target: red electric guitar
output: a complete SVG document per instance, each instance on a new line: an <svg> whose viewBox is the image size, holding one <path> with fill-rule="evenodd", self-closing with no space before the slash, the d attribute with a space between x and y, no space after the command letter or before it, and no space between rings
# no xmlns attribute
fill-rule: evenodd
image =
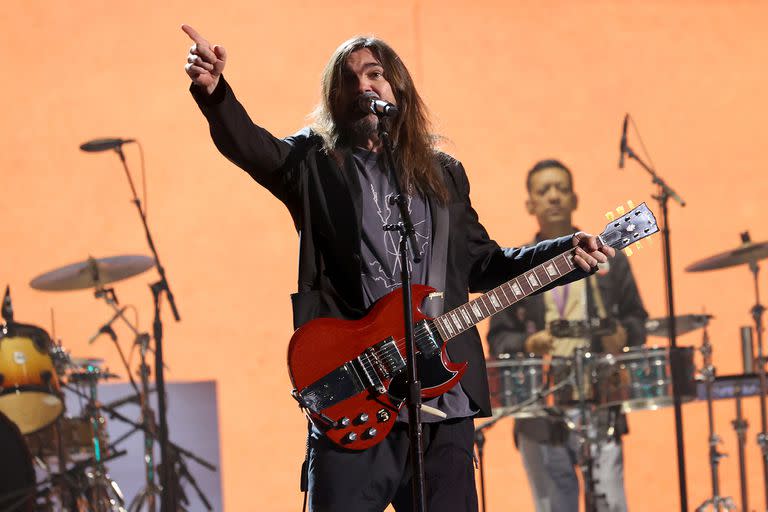
<svg viewBox="0 0 768 512"><path fill-rule="evenodd" d="M354 321L331 318L318 318L307 323L294 332L288 348L288 367L294 389L293 395L318 429L337 445L354 450L363 450L381 442L391 429L406 396L406 370L402 291L395 290L380 299L365 317ZM458 382L468 364L451 362L446 351L446 342L483 320L521 300L575 269L572 249L545 262L455 309L434 318L427 318L417 307L435 289L417 284L412 286L414 332L423 398L433 398L446 392ZM603 243L619 251L658 231L656 219L644 203L626 213L620 208L620 215L607 214L611 221L600 236Z"/></svg>

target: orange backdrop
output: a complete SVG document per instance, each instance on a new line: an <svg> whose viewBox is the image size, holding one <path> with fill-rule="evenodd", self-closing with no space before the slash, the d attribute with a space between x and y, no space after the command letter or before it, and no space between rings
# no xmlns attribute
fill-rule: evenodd
<svg viewBox="0 0 768 512"><path fill-rule="evenodd" d="M573 168L581 200L577 225L596 232L604 223L604 213L628 199L653 202L651 181L634 162L616 170L622 113L631 111L660 172L690 204L684 208L671 204L676 302L678 313L711 312L715 360L720 374L740 372L738 326L749 324L754 296L746 267L701 274L684 273L685 265L739 244L738 232L749 229L755 241L768 239L762 210L768 190L764 164L768 40L764 28L768 5L762 2L688 1L573 2L420 0L367 6L335 0L312 2L81 1L5 0L1 20L3 118L0 127L0 234L0 284L10 283L18 319L51 329L51 311L55 312L56 334L74 354L107 358L113 370L119 369L117 354L105 339L88 346L85 340L111 313L88 292L46 293L29 289L27 282L42 271L87 258L148 251L120 164L114 153L84 154L76 146L90 138L108 136L139 138L146 154L149 220L184 321L175 324L164 310L169 379L218 379L224 496L227 510L299 510L299 469L304 453L305 424L290 395L284 355L291 332L290 294L295 286L297 236L283 206L215 151L203 120L186 91L185 58L190 42L178 27L184 21L229 49L227 76L254 118L277 134L287 135L302 125L318 97L319 74L326 59L341 40L358 33L373 33L387 39L403 56L433 112L438 130L451 140L446 149L465 162L473 187L473 201L491 235L508 246L530 239L536 224L524 211L524 173L536 159L556 156ZM626 483L632 511L674 510L678 505L672 410L630 414L631 434L626 440ZM486 448L489 510L532 509L521 461L511 442L511 422L503 422L490 431ZM684 407L690 504L697 505L710 493L705 405L697 402ZM632 261L650 315L665 314L660 238ZM723 494L738 495L733 403L716 403L716 427L730 456L721 464ZM139 308L141 327L150 330L151 302L147 286L156 276L148 273L116 285L120 299ZM756 399L745 404L749 422L748 466L752 505L762 504L760 459L754 439L760 423ZM140 184L138 151L130 146L125 150L136 181ZM699 344L701 335L689 333L680 344ZM630 145L640 151L639 135L630 132Z"/></svg>

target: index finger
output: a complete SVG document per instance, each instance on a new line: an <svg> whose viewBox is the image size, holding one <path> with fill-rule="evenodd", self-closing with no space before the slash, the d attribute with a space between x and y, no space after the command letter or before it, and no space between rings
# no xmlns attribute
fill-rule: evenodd
<svg viewBox="0 0 768 512"><path fill-rule="evenodd" d="M186 24L182 24L181 28L196 44L204 45L208 43L206 39L202 36L192 27Z"/></svg>

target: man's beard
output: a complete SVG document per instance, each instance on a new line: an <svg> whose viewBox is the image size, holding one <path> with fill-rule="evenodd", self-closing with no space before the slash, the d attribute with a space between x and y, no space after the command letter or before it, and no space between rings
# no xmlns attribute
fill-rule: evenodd
<svg viewBox="0 0 768 512"><path fill-rule="evenodd" d="M355 145L362 145L366 143L370 140L378 141L378 119L373 115L366 115L353 121L349 121L342 126L341 135L341 139Z"/></svg>

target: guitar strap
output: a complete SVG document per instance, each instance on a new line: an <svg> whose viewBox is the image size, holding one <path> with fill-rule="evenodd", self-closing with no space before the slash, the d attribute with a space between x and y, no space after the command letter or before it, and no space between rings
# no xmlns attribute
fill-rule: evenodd
<svg viewBox="0 0 768 512"><path fill-rule="evenodd" d="M434 293L426 297L420 308L423 313L430 317L437 317L443 313L444 305L444 295L447 267L447 254L449 234L449 214L447 206L441 204L434 198L428 196L428 200L432 221L432 237L431 252L423 257L430 257L427 285L435 289L438 293Z"/></svg>

